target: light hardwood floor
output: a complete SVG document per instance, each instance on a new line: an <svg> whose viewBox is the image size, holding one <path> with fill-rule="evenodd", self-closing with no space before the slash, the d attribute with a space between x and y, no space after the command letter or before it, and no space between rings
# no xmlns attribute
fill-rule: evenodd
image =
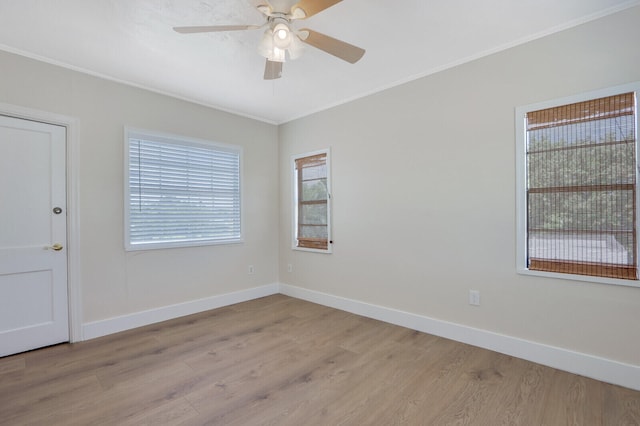
<svg viewBox="0 0 640 426"><path fill-rule="evenodd" d="M280 295L276 295L76 344L65 344L0 359L0 425L196 425L213 424L236 425L437 425L459 424L480 425L640 425L640 393L471 346Z"/></svg>

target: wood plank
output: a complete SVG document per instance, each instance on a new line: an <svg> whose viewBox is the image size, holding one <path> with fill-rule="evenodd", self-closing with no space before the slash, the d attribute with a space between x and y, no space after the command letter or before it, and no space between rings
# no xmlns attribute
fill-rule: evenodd
<svg viewBox="0 0 640 426"><path fill-rule="evenodd" d="M478 348L281 295L275 295L80 343L60 345L0 359L0 424L96 424L267 425L430 424L553 425L557 424L640 425L640 392L611 385Z"/></svg>

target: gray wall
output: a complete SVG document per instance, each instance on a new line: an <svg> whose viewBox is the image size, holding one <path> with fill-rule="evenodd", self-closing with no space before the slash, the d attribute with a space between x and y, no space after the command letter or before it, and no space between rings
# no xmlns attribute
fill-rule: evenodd
<svg viewBox="0 0 640 426"><path fill-rule="evenodd" d="M373 304L640 366L640 289L620 286L516 275L515 107L640 80L640 7L636 7L385 91L281 126L280 131L280 181L281 199L280 282L310 290ZM332 147L334 254L328 255L291 250L291 155ZM482 306L468 306L468 290L481 290ZM287 265L292 263L294 272L287 273Z"/></svg>
<svg viewBox="0 0 640 426"><path fill-rule="evenodd" d="M65 69L0 51L0 102L75 117L79 123L79 163L71 166L77 168L79 189L80 281L82 300L83 323L96 321L266 285L277 283L278 204L274 202L278 197L277 127ZM123 233L124 141L123 126L129 126L242 146L244 165L243 185L245 242L241 244L131 252L124 252ZM247 274L248 265L255 265L255 275Z"/></svg>

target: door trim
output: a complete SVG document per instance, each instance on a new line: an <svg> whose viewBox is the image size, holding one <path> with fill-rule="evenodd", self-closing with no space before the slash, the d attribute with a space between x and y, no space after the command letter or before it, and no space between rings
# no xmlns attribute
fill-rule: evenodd
<svg viewBox="0 0 640 426"><path fill-rule="evenodd" d="M77 118L35 109L8 104L0 103L0 114L15 118L36 121L66 127L66 178L67 200L67 275L70 343L84 340L82 325L82 304L80 279L80 254L79 245L80 241L79 222L79 122Z"/></svg>

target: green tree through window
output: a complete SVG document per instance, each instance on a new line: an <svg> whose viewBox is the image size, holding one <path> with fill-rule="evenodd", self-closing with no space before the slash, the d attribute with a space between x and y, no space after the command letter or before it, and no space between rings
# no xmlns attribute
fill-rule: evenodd
<svg viewBox="0 0 640 426"><path fill-rule="evenodd" d="M526 116L527 128L527 255L528 269L630 279L636 279L637 260L636 245L636 184L635 97L632 92L620 95L530 112Z"/></svg>

